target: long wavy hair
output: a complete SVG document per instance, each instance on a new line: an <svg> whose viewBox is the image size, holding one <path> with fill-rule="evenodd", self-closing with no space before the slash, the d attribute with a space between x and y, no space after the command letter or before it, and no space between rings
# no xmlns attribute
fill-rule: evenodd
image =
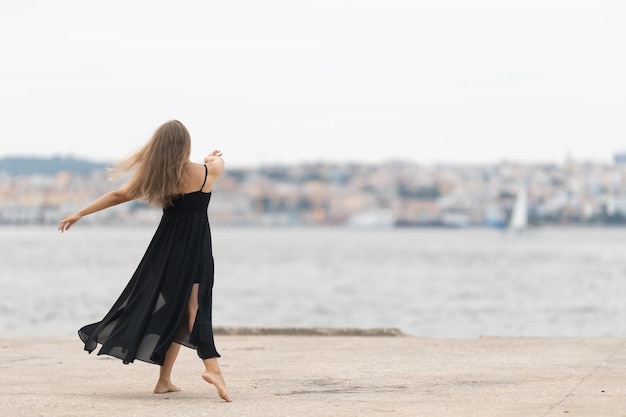
<svg viewBox="0 0 626 417"><path fill-rule="evenodd" d="M119 174L135 171L126 187L130 198L143 200L149 204L161 207L168 207L174 198L181 194L181 189L184 185L186 169L189 163L191 147L190 134L184 125L176 120L171 120L158 127L149 141L139 150L117 163L112 169L111 178L116 178Z"/></svg>

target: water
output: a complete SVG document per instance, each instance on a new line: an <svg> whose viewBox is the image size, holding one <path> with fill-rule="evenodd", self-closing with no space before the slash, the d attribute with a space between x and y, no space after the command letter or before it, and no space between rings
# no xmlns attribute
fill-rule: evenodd
<svg viewBox="0 0 626 417"><path fill-rule="evenodd" d="M542 229L520 237L508 237L494 230L430 230L426 229L362 230L339 228L223 228L213 228L216 281L214 292L214 324L220 326L260 326L397 327L409 334L434 337L521 336L626 336L626 229ZM52 227L40 228L0 227L0 335L72 335L80 326L100 319L109 309L134 271L155 229L151 228L103 228L78 225L63 236Z"/></svg>

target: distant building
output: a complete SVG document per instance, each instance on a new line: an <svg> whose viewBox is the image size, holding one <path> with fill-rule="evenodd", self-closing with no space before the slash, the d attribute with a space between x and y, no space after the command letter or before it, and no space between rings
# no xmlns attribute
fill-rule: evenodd
<svg viewBox="0 0 626 417"><path fill-rule="evenodd" d="M626 151L623 152L615 153L613 157L614 161L615 164L620 165L626 165Z"/></svg>

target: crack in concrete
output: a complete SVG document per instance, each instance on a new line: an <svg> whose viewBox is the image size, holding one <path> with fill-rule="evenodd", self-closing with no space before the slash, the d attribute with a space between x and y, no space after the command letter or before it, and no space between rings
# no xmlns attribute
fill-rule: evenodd
<svg viewBox="0 0 626 417"><path fill-rule="evenodd" d="M549 410L543 415L540 417L548 417L558 406L562 404L570 398L577 389L580 386L587 380L591 377L599 370L605 366L617 353L623 349L626 344L626 341L624 341L615 348L609 354L599 365L594 368L586 375L579 380L572 388L561 400L554 404L550 406Z"/></svg>

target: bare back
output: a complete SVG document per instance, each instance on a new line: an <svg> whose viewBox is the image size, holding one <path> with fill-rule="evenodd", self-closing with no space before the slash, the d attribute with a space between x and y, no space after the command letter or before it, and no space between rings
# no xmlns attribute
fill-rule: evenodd
<svg viewBox="0 0 626 417"><path fill-rule="evenodd" d="M221 173L221 171L217 171L204 164L189 163L187 170L186 169L184 184L180 192L184 194L201 191L207 193L211 191L215 182Z"/></svg>

